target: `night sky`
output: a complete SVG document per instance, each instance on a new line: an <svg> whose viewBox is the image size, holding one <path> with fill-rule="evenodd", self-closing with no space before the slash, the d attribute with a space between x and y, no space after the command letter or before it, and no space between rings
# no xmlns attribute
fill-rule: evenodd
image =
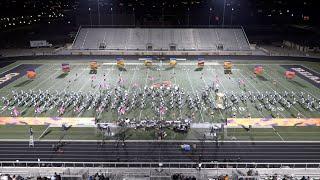
<svg viewBox="0 0 320 180"><path fill-rule="evenodd" d="M315 26L319 25L320 19L315 4L315 0L218 0L120 0L20 0L0 0L0 28L5 29L37 24L64 24L76 27L80 25L117 25L150 26L156 25L167 26L191 26L236 25L257 25L280 24L287 24L310 25ZM225 7L225 15L223 21L223 13Z"/></svg>

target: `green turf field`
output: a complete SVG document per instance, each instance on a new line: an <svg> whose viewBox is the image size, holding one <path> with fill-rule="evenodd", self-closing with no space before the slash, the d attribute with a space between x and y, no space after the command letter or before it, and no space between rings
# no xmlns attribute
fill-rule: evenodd
<svg viewBox="0 0 320 180"><path fill-rule="evenodd" d="M213 81L217 81L217 76L220 83L220 91L238 93L246 91L257 92L271 91L275 90L279 92L288 91L303 92L310 95L316 99L320 99L320 93L319 89L308 82L298 77L291 81L286 80L283 74L285 69L276 64L263 64L264 72L262 76L258 78L254 78L253 69L255 64L245 64L241 62L234 64L233 73L230 77L224 74L222 62L210 62L215 65L206 65L202 71L195 71L196 67L196 62L192 63L188 62L187 63L181 62L174 68L169 68L165 62L153 68L147 68L137 63L132 64L126 63L126 71L119 71L115 65L101 65L96 76L96 80L91 84L91 76L88 63L83 63L71 64L72 71L67 75L62 75L60 64L44 64L36 69L38 76L35 80L30 81L26 77L22 77L1 89L0 96L10 96L12 90L18 91L22 90L26 91L31 90L65 91L86 92L100 93L99 84L104 79L103 75L105 74L107 83L110 88L115 87L120 75L124 81L124 87L129 93L135 91L141 92L144 86L150 86L154 83L169 81L180 86L188 94L193 95L199 94L203 88L210 86ZM227 117L231 116L231 112L212 111L208 108L194 112L194 122L209 122L218 123ZM260 118L270 116L270 112L264 109L260 112L255 108L255 104L250 103L246 106L240 102L240 106L242 110L238 110L236 116L238 118L245 117L249 111L252 117ZM299 105L295 105L291 110L283 110L279 112L279 118L292 117L296 117L299 112L305 117L319 117L320 113L316 111L307 111ZM186 108L181 111L177 109L172 109L165 115L164 119L175 119L179 117L185 118L193 113ZM136 117L139 119L154 116L150 108L145 109L132 111L127 114L128 117ZM110 111L102 113L100 118L106 122L114 122L117 118L117 113ZM78 116L87 117L91 117L95 116L95 112L91 110L76 115L71 111L67 112L62 116L69 117ZM34 108L29 108L21 107L20 109L25 117L34 117ZM52 117L58 116L57 110L54 109L38 116ZM239 87L238 83L239 79L244 80L247 88ZM0 116L11 116L8 110L1 110ZM148 76L154 78L154 80L149 80ZM67 88L69 79L71 82ZM274 80L278 83L273 85ZM0 108L4 105L0 103Z"/></svg>
<svg viewBox="0 0 320 180"><path fill-rule="evenodd" d="M172 84L179 85L188 94L194 96L210 85L218 79L221 92L231 92L238 93L251 91L252 92L278 91L279 92L288 91L303 92L317 99L320 99L320 92L318 88L298 76L293 80L289 81L284 78L284 71L287 70L279 65L284 64L300 64L302 62L260 61L253 63L249 61L234 61L233 72L231 76L224 74L223 61L207 60L205 66L202 71L196 71L196 61L179 62L175 68L169 68L168 62L157 62L152 68L148 68L143 65L143 62L135 61L126 62L125 71L120 71L113 61L99 61L100 66L98 70L93 85L91 82L92 74L89 74L90 70L88 61L78 61L75 63L70 62L71 68L71 72L65 76L62 72L61 65L64 61L29 61L20 61L1 69L1 73L17 65L24 63L28 63L43 64L36 70L37 74L37 78L31 81L26 77L22 77L6 86L1 89L0 97L6 96L10 96L12 90L18 91L39 90L48 90L52 92L59 91L67 91L100 93L99 87L99 83L103 81L105 75L107 84L111 89L116 86L120 76L124 81L124 87L129 93L134 91L141 92L145 86L150 87L152 84L170 80ZM219 110L213 111L208 108L195 111L191 111L187 108L180 109L174 108L168 110L163 119L171 120L180 117L182 118L193 117L193 123L222 123L227 118L232 117L231 112ZM277 135L272 129L258 129L254 134L255 140L318 140L319 132L317 127L310 127L308 133L304 132L307 129L297 128L282 128ZM237 118L244 118L250 113L252 118L261 118L270 116L273 113L265 109L258 111L253 103L249 101L247 105L243 104L240 100L239 108L235 111ZM309 111L297 104L289 110L284 108L280 108L278 116L281 118L295 118L299 112L305 118L320 118L320 111ZM94 129L81 129L74 128L69 135L71 139L99 139L101 136ZM13 138L22 139L27 137L24 131L16 127L1 126L0 139ZM139 120L149 117L156 116L148 105L145 109L138 109L130 112L125 116ZM243 140L249 140L253 137L240 129L231 129L228 133L228 137L234 136L238 139ZM116 122L118 116L116 112L110 110L101 114L99 118L103 122ZM96 116L96 112L91 110L76 114L70 109L62 117L92 117ZM35 117L34 108L18 107L24 117ZM265 68L262 77L256 78L253 73L254 65L261 64ZM316 72L320 71L320 64L307 62L302 65ZM53 117L58 116L57 109L53 109L37 116L42 117ZM47 139L58 139L61 135L59 128L48 135ZM10 116L10 110L2 109L0 113L2 117ZM44 129L41 125L35 129L36 136L40 136ZM239 78L245 82L246 88L238 85ZM132 138L137 139L141 138L137 132ZM176 137L176 135L172 135L172 139L183 139L183 137ZM9 133L9 131L18 133L14 135ZM0 104L0 110L3 106L2 100ZM195 137L191 134L190 139ZM214 94L209 95L213 98ZM145 139L153 138L151 136ZM149 80L151 76L153 80Z"/></svg>
<svg viewBox="0 0 320 180"><path fill-rule="evenodd" d="M275 127L275 129L269 128L255 128L248 132L241 128L229 128L223 133L219 133L219 140L224 141L320 141L320 127ZM61 128L55 127L50 127L48 130L46 135L41 135L45 132L46 126L32 126L35 140L57 140L61 139L66 140L102 140L102 135L100 131L93 127L83 128L85 127L79 128L73 127L67 132L65 136ZM29 140L29 126L0 126L0 140L6 139ZM213 137L210 136L209 129L192 129L186 134L173 133L170 129L166 131L168 135L165 140L190 140L197 141L202 139L204 133L208 141L213 141ZM155 130L151 130L145 131L141 129L139 130L128 129L127 135L130 136L127 140L156 140ZM109 137L105 137L106 140L118 140L117 136L111 136ZM114 134L118 134L119 130L114 130Z"/></svg>

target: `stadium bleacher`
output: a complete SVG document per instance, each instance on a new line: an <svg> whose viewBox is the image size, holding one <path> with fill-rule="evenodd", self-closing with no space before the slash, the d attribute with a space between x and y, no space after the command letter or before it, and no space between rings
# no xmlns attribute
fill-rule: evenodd
<svg viewBox="0 0 320 180"><path fill-rule="evenodd" d="M217 51L220 44L224 47L218 50L231 51L243 51L250 50L250 46L243 28L182 28L168 28L164 29L156 28L80 28L72 47L72 49L79 50L94 50L101 49L100 44L102 43L106 45L103 49L112 50L172 50L171 46L175 46L175 50L189 50Z"/></svg>

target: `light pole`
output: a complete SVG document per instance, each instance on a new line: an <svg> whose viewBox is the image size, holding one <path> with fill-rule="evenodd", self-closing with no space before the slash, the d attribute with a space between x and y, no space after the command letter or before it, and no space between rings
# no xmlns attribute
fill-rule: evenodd
<svg viewBox="0 0 320 180"><path fill-rule="evenodd" d="M211 22L210 23L211 16L212 8L210 7L209 15L208 20L208 24L210 28Z"/></svg>
<svg viewBox="0 0 320 180"><path fill-rule="evenodd" d="M90 24L92 28L92 21L91 12L91 8L87 9L89 10Z"/></svg>
<svg viewBox="0 0 320 180"><path fill-rule="evenodd" d="M162 3L162 26L164 26L164 7L165 3Z"/></svg>
<svg viewBox="0 0 320 180"><path fill-rule="evenodd" d="M226 0L224 0L223 7L223 17L222 26L224 26L225 16L225 10Z"/></svg>
<svg viewBox="0 0 320 180"><path fill-rule="evenodd" d="M234 8L231 8L231 26L233 23L233 14Z"/></svg>
<svg viewBox="0 0 320 180"><path fill-rule="evenodd" d="M135 17L135 8L133 6L133 11L134 23L134 28L136 26Z"/></svg>
<svg viewBox="0 0 320 180"><path fill-rule="evenodd" d="M98 25L100 25L100 13L99 0L97 0L98 12Z"/></svg>
<svg viewBox="0 0 320 180"><path fill-rule="evenodd" d="M113 8L111 6L111 10L112 22L112 27L113 25Z"/></svg>
<svg viewBox="0 0 320 180"><path fill-rule="evenodd" d="M189 26L189 18L190 14L189 9L188 7L188 20L187 18L188 28Z"/></svg>

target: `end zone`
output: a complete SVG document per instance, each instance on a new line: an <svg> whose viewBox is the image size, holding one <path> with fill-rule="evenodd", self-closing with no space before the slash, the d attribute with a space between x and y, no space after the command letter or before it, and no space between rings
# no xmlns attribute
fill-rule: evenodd
<svg viewBox="0 0 320 180"><path fill-rule="evenodd" d="M62 124L72 125L74 127L95 127L95 119L92 117L43 117L0 117L0 125L46 125L50 124L51 127L61 127Z"/></svg>
<svg viewBox="0 0 320 180"><path fill-rule="evenodd" d="M320 126L320 118L229 118L231 119L227 119L227 126L230 127L238 127L244 125L244 126L248 126L250 125L256 127L264 127L283 126Z"/></svg>

